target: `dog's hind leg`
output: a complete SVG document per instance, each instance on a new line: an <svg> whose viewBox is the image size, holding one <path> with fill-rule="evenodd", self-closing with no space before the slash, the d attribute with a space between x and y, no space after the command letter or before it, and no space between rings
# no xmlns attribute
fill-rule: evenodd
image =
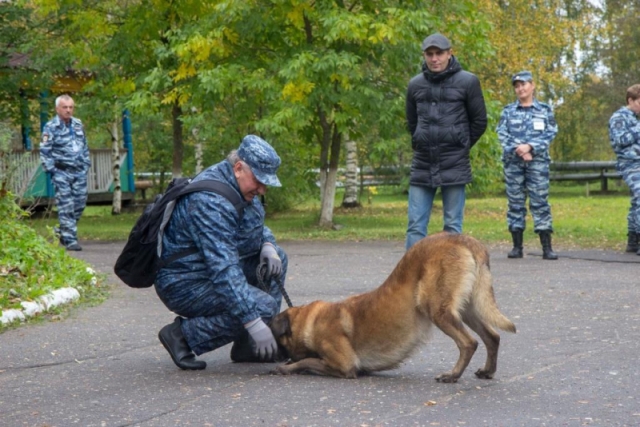
<svg viewBox="0 0 640 427"><path fill-rule="evenodd" d="M493 328L485 324L473 313L469 312L465 312L463 315L463 321L474 331L480 336L487 350L487 356L484 368L478 370L474 373L478 378L485 379L492 379L497 369L497 361L500 342L500 336Z"/></svg>
<svg viewBox="0 0 640 427"><path fill-rule="evenodd" d="M432 316L432 320L443 332L454 340L459 350L460 354L459 358L452 371L441 374L435 378L438 382L455 383L465 370L477 348L478 342L466 330L461 320L449 312L441 313L437 316Z"/></svg>

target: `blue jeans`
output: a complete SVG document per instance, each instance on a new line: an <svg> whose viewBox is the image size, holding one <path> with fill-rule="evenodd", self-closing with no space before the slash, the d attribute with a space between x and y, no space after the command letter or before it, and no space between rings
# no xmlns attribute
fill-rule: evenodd
<svg viewBox="0 0 640 427"><path fill-rule="evenodd" d="M411 185L409 189L408 224L406 242L406 250L410 248L418 241L427 236L428 232L428 225L437 188ZM466 197L465 194L465 185L455 185L453 186L444 186L440 187L443 201L444 231L460 234L462 230L463 216Z"/></svg>

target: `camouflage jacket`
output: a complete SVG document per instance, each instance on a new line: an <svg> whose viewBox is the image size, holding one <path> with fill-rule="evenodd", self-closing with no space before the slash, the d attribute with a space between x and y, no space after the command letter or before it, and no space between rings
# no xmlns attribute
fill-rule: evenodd
<svg viewBox="0 0 640 427"><path fill-rule="evenodd" d="M497 129L498 137L503 149L503 160L507 161L516 157L515 150L520 144L529 144L532 148L532 155L534 160L538 159L549 161L549 147L551 142L556 136L558 129L551 107L547 104L534 99L531 107L522 107L519 101L509 104L503 109Z"/></svg>
<svg viewBox="0 0 640 427"><path fill-rule="evenodd" d="M177 260L160 270L156 280L157 288L175 287L183 287L186 294L199 286L215 286L220 288L220 294L229 299L229 311L243 323L246 323L259 317L255 301L247 290L249 285L239 263L241 259L259 254L263 243L268 242L275 244L275 239L269 228L264 225L265 211L258 197L255 197L250 205L246 207L241 221L235 208L225 197L211 192L196 192L181 198L176 205L163 237L162 259L166 259L172 255L195 247L199 249L198 253ZM226 160L210 167L197 176L194 180L207 179L215 179L228 184L240 192L231 164Z"/></svg>
<svg viewBox="0 0 640 427"><path fill-rule="evenodd" d="M609 130L610 142L619 162L632 161L640 160L640 122L634 112L625 106L621 108L612 115L609 121Z"/></svg>
<svg viewBox="0 0 640 427"><path fill-rule="evenodd" d="M45 125L42 134L42 139L40 147L40 156L43 167L45 171L53 173L58 169L65 170L70 170L74 172L85 172L90 168L91 164L89 150L82 122L78 119L73 117L71 119L70 126L66 126L58 115Z"/></svg>

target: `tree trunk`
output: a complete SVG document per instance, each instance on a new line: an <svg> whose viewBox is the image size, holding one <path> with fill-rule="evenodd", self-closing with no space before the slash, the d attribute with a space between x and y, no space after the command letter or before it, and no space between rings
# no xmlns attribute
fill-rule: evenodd
<svg viewBox="0 0 640 427"><path fill-rule="evenodd" d="M333 212L336 187L337 172L339 161L340 148L342 136L335 124L330 127L331 131L331 144L330 151L329 166L326 172L326 177L322 191L322 196L321 211L319 225L324 228L333 228Z"/></svg>
<svg viewBox="0 0 640 427"><path fill-rule="evenodd" d="M195 159L196 163L195 168L195 174L199 174L203 169L202 159L203 157L203 149L202 142L199 138L199 128L196 126L194 126L191 131L194 140L195 154ZM192 107L191 112L194 114L198 113L196 107Z"/></svg>
<svg viewBox="0 0 640 427"><path fill-rule="evenodd" d="M346 153L345 191L342 203L342 208L351 208L360 207L360 204L358 200L358 169L357 148L357 144L353 141L347 140L345 144Z"/></svg>
<svg viewBox="0 0 640 427"><path fill-rule="evenodd" d="M173 144L173 154L172 175L174 179L182 176L182 162L184 153L183 138L183 125L181 120L182 110L177 101L173 104L172 111Z"/></svg>
<svg viewBox="0 0 640 427"><path fill-rule="evenodd" d="M320 171L319 175L320 183L320 196L321 206L324 205L325 189L326 185L327 175L329 167L329 151L331 139L331 126L326 119L326 115L322 109L318 107L318 114L321 128L322 128L320 159Z"/></svg>
<svg viewBox="0 0 640 427"><path fill-rule="evenodd" d="M110 131L112 146L112 170L114 190L112 204L112 215L118 215L121 213L122 203L122 197L120 173L120 166L121 160L120 153L119 132L118 134L119 120L117 115L116 119L112 122ZM131 190L135 192L135 188Z"/></svg>

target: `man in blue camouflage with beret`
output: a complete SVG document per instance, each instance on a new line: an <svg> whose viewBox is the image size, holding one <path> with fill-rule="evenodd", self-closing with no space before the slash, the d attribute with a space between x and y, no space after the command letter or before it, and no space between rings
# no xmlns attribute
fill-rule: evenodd
<svg viewBox="0 0 640 427"><path fill-rule="evenodd" d="M508 201L507 224L513 240L513 248L508 254L508 258L523 258L523 233L526 228L526 197L529 196L529 207L534 221L534 232L539 235L543 251L543 259L554 260L558 258L551 245L552 221L551 209L548 201L549 189L549 168L550 162L549 145L559 131L551 107L537 100L534 95L535 87L531 72L522 71L512 76L512 84L518 101L506 106L501 115L497 131L503 150L502 156Z"/></svg>
<svg viewBox="0 0 640 427"><path fill-rule="evenodd" d="M50 173L55 192L55 197L58 214L59 226L55 228L60 237L60 241L68 250L77 251L82 250L77 237L77 224L86 206L88 192L87 185L87 175L91 164L89 150L83 125L81 121L73 116L74 108L74 101L69 95L62 95L55 99L56 117L47 123L43 129L40 150L40 156L44 171Z"/></svg>
<svg viewBox="0 0 640 427"><path fill-rule="evenodd" d="M638 118L640 111L640 84L635 84L627 89L626 96L627 105L616 111L609 120L609 128L610 143L617 157L616 169L620 172L631 193L631 206L627 217L628 231L628 238L626 252L635 252L640 256L640 133L640 122Z"/></svg>
<svg viewBox="0 0 640 427"><path fill-rule="evenodd" d="M208 168L197 176L194 181L209 179L221 181L237 191L248 203L241 218L230 201L217 193L204 191L189 194L178 200L162 239L162 259L166 260L173 255L197 247L197 253L174 261L159 271L155 284L157 294L167 307L178 315L173 323L165 326L159 333L159 338L179 368L189 370L205 369L206 363L195 357L232 342L231 359L236 362L272 362L277 356L277 344L267 324L280 310L282 295L278 282L283 286L288 264L286 253L278 246L270 229L264 224L265 212L259 197L265 194L268 186L281 187L276 173L281 161L274 149L259 136L249 135L244 137L238 149L231 152L225 160ZM267 265L266 290L259 289L256 285L260 283L255 269L262 263Z"/></svg>

